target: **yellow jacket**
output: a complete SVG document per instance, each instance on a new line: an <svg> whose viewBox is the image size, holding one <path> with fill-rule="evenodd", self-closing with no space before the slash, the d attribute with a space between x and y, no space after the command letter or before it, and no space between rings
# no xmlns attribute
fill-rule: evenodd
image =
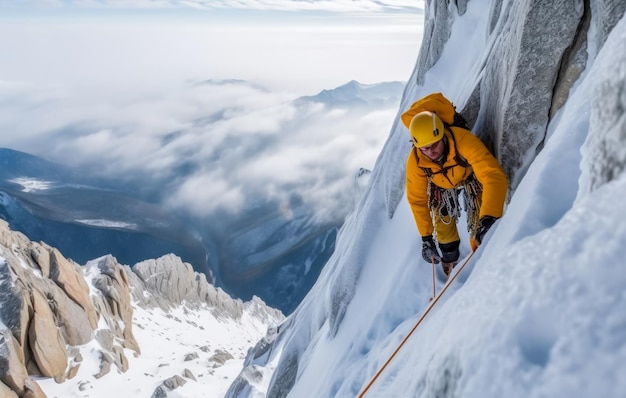
<svg viewBox="0 0 626 398"><path fill-rule="evenodd" d="M431 177L432 182L441 188L448 189L461 186L464 180L474 171L476 177L483 187L482 202L479 216L489 215L498 218L502 216L508 185L507 177L497 161L491 154L482 142L468 130L457 127L448 127L445 132L448 142L449 151L442 167L415 148L411 152L407 160L406 173L406 182L407 198L411 207L419 233L423 236L432 235L434 229L428 205L428 180L426 171L421 168L430 169L434 173ZM470 164L466 167L459 165L455 159L456 151ZM437 173L443 169L447 169L446 173Z"/></svg>

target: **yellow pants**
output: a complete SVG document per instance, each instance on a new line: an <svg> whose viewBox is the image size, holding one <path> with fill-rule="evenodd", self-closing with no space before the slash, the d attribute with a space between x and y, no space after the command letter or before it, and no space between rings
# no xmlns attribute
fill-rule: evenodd
<svg viewBox="0 0 626 398"><path fill-rule="evenodd" d="M436 240L440 243L444 243L442 244L458 241L460 240L459 234L457 228L457 222L456 218L448 215L441 217L438 211L435 211L434 222L435 231L436 235Z"/></svg>

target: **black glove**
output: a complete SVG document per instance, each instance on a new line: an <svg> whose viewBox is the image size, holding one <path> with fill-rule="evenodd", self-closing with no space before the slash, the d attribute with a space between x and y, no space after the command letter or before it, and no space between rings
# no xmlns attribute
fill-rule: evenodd
<svg viewBox="0 0 626 398"><path fill-rule="evenodd" d="M422 245L422 257L426 262L430 263L434 256L434 261L437 265L441 259L441 256L440 256L434 241L432 235L422 237L423 242Z"/></svg>
<svg viewBox="0 0 626 398"><path fill-rule="evenodd" d="M482 240L490 228L495 222L498 219L494 217L486 215L486 216L481 217L479 221L479 225L476 231L475 239L479 245L482 243Z"/></svg>

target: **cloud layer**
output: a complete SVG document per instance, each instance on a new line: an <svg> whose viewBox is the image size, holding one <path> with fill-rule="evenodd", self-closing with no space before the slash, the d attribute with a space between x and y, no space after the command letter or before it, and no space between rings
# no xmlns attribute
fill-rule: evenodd
<svg viewBox="0 0 626 398"><path fill-rule="evenodd" d="M294 196L328 216L336 217L345 213L350 197L354 176L360 167L372 168L397 111L397 102L391 101L382 107L350 107L334 108L314 102L295 102L287 95L273 93L242 81L222 82L209 82L187 85L155 97L115 102L81 101L72 97L53 97L54 93L37 91L27 92L14 92L15 100L4 97L8 107L0 120L3 130L19 124L22 134L9 140L3 137L3 146L10 146L67 164L118 178L142 181L146 184L163 184L168 204L187 209L200 216L207 216L219 212L236 213L256 203L272 201L288 205ZM37 120L28 117L33 108L37 109ZM40 122L49 128L40 130Z"/></svg>
<svg viewBox="0 0 626 398"><path fill-rule="evenodd" d="M11 54L0 61L0 146L24 151L56 161L122 179L141 181L146 185L160 184L169 205L184 208L202 217L221 212L233 214L268 200L285 209L294 201L315 207L321 216L335 218L346 213L353 177L361 166L371 169L396 115L398 102L391 101L374 107L331 107L314 102L292 101L301 94L313 94L356 79L365 83L407 79L419 44L418 32L408 35L414 27L399 20L361 19L347 23L325 19L298 26L291 24L224 22L217 24L110 21L105 23L80 20L65 24L48 20L17 24L0 21L0 54Z"/></svg>

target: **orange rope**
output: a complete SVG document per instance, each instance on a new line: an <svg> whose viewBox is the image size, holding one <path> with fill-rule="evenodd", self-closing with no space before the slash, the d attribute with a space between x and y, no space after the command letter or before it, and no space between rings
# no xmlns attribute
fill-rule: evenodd
<svg viewBox="0 0 626 398"><path fill-rule="evenodd" d="M436 294L435 272L435 257L433 256L431 256L432 272L432 278L433 290L433 294L431 298L429 298L429 302L433 300L435 298Z"/></svg>
<svg viewBox="0 0 626 398"><path fill-rule="evenodd" d="M356 397L360 398L364 397L367 392L382 373L409 338L421 323L440 298L451 284L461 272L465 266L469 261L475 252L473 251L459 267L458 271L449 277L441 292L431 301L425 311L420 317L416 323L407 335L401 342L386 361L379 369L366 386Z"/></svg>

